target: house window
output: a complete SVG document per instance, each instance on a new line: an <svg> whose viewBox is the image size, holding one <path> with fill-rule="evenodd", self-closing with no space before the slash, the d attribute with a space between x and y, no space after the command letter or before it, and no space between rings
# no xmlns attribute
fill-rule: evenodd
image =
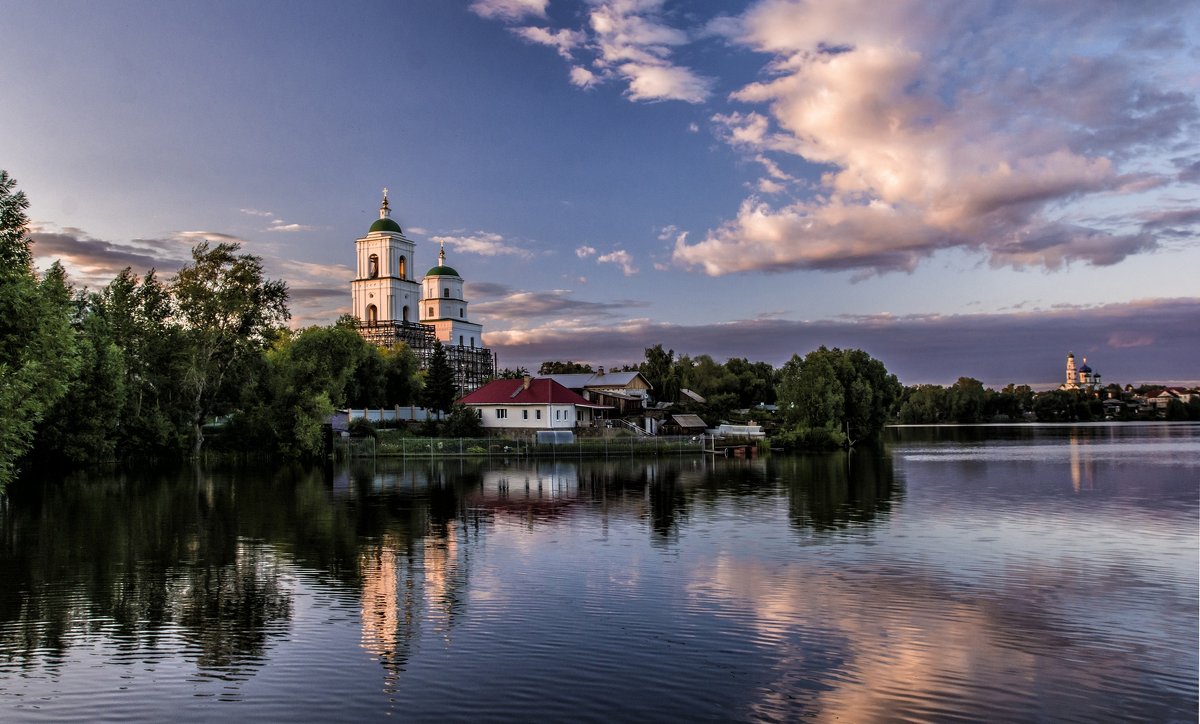
<svg viewBox="0 0 1200 724"><path fill-rule="evenodd" d="M578 410L577 411L577 422L581 422L583 419L583 415L582 411Z"/></svg>
<svg viewBox="0 0 1200 724"><path fill-rule="evenodd" d="M523 410L522 413L522 419L527 420L528 418L528 410Z"/></svg>
<svg viewBox="0 0 1200 724"><path fill-rule="evenodd" d="M450 290L448 287L443 289L443 297L448 298L450 297Z"/></svg>
<svg viewBox="0 0 1200 724"><path fill-rule="evenodd" d="M507 408L496 408L496 415L497 419L507 419Z"/></svg>
<svg viewBox="0 0 1200 724"><path fill-rule="evenodd" d="M536 419L541 420L542 418L541 410L537 410L536 413Z"/></svg>
<svg viewBox="0 0 1200 724"><path fill-rule="evenodd" d="M399 257L398 266L398 276L402 279L406 279L406 257L402 255Z"/></svg>
<svg viewBox="0 0 1200 724"><path fill-rule="evenodd" d="M377 254L370 254L368 261L368 278L377 278L379 275L379 259Z"/></svg>

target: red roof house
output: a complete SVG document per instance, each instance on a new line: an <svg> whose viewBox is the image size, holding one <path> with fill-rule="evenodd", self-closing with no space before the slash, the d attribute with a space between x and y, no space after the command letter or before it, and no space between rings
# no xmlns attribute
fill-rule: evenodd
<svg viewBox="0 0 1200 724"><path fill-rule="evenodd" d="M590 427L599 416L598 412L609 407L592 403L552 379L526 377L522 379L501 379L489 383L460 398L458 402L477 411L485 428L519 428L531 430L570 429L577 427Z"/></svg>

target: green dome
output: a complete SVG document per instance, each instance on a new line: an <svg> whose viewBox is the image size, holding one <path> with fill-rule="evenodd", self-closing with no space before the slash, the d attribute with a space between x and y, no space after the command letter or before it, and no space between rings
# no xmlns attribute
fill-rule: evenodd
<svg viewBox="0 0 1200 724"><path fill-rule="evenodd" d="M390 218L385 217L377 220L370 227L369 232L378 232L376 231L402 233L401 227L395 221Z"/></svg>
<svg viewBox="0 0 1200 724"><path fill-rule="evenodd" d="M427 273L426 276L449 276L458 277L460 276L454 268L443 265L432 267Z"/></svg>

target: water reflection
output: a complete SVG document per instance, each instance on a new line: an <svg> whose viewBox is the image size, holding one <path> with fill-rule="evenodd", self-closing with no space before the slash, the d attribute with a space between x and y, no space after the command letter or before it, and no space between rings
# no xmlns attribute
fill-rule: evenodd
<svg viewBox="0 0 1200 724"><path fill-rule="evenodd" d="M525 719L534 712L559 719L1003 719L1175 718L1195 710L1197 562L1196 437L1094 428L1059 428L950 439L924 430L898 436L886 450L756 459L377 460L337 468L217 469L99 475L20 485L0 508L0 705L39 699L58 720L86 714L72 702L96 702L133 718L211 718L212 710L175 711L181 699L214 696L238 701L238 713L268 719L294 718L315 687L340 693L311 703L300 719L372 719L396 712L417 720L473 719L483 710L503 719Z"/></svg>

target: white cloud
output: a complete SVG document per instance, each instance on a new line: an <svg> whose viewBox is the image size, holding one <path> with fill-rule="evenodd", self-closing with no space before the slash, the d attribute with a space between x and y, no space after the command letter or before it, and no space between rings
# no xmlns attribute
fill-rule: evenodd
<svg viewBox="0 0 1200 724"><path fill-rule="evenodd" d="M474 0L470 6L471 10L482 17L510 21L519 20L527 16L545 17L549 0Z"/></svg>
<svg viewBox="0 0 1200 724"><path fill-rule="evenodd" d="M443 243L457 251L491 257L505 255L528 259L533 258L533 252L506 241L502 235L496 233L479 231L472 235L448 236L437 236L431 237L433 241Z"/></svg>
<svg viewBox="0 0 1200 724"><path fill-rule="evenodd" d="M587 258L596 254L596 249L590 246L584 245L579 247L575 250L576 256L582 259Z"/></svg>
<svg viewBox="0 0 1200 724"><path fill-rule="evenodd" d="M515 34L529 42L554 48L560 56L567 60L571 60L571 51L586 40L586 33L565 29L553 30L542 27L525 26L511 29Z"/></svg>
<svg viewBox="0 0 1200 724"><path fill-rule="evenodd" d="M270 226L266 231L275 232L289 232L312 231L317 228L313 226L294 223L287 223L280 219L273 219Z"/></svg>
<svg viewBox="0 0 1200 724"><path fill-rule="evenodd" d="M260 217L274 217L274 213L269 211L265 211L254 209L242 208L240 212L248 215Z"/></svg>
<svg viewBox="0 0 1200 724"><path fill-rule="evenodd" d="M625 276L632 276L637 274L638 270L634 264L634 260L631 254L624 250L616 250L610 253L602 255L596 258L598 263L610 263L616 265L621 268L622 272Z"/></svg>
<svg viewBox="0 0 1200 724"><path fill-rule="evenodd" d="M570 71L570 80L573 85L583 88L590 88L600 82L600 78L594 73L586 68L579 66L573 66Z"/></svg>
<svg viewBox="0 0 1200 724"><path fill-rule="evenodd" d="M608 79L621 78L627 83L625 96L635 101L654 101L677 100L698 104L711 97L714 81L674 62L672 56L675 49L690 42L689 33L666 23L663 18L663 0L597 0L590 3L585 26L577 29L527 26L511 28L513 32L526 41L554 48L559 55L570 62L577 53L585 51L592 56L592 68L574 63L569 72L569 80L575 87L590 88ZM478 0L471 8L480 15L511 23L527 15L545 16L546 2L507 0Z"/></svg>
<svg viewBox="0 0 1200 724"><path fill-rule="evenodd" d="M1073 260L1108 265L1158 245L1130 216L1123 228L1086 228L1071 220L1067 210L1084 198L1165 184L1165 175L1121 173L1122 158L1136 158L1151 141L1164 153L1198 119L1195 98L1158 89L1140 75L1133 56L1120 60L1093 57L1096 38L1124 38L1124 26L1141 20L1135 10L1112 6L1097 14L1062 6L1008 4L1002 7L937 2L849 0L835 4L762 0L741 16L711 29L771 58L766 76L731 95L753 109L712 115L719 138L751 155L768 171L756 188L762 194L804 193L774 206L751 196L735 217L693 244L676 242L674 261L715 274L751 270L810 268L909 269L940 248L963 247L981 252L994 264L1058 267ZM798 188L771 155L788 154L827 168L815 194Z"/></svg>

